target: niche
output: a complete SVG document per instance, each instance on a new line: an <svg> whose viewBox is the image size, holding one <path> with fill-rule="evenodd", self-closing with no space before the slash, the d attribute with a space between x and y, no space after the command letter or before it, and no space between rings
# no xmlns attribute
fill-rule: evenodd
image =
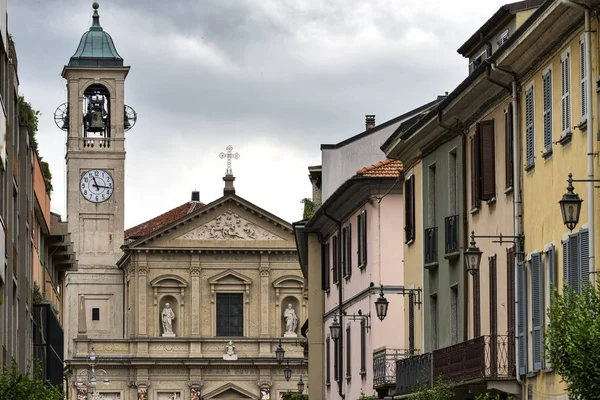
<svg viewBox="0 0 600 400"><path fill-rule="evenodd" d="M280 319L281 325L281 335L284 337L297 337L300 323L300 312L299 302L297 298L293 296L287 296L283 298L280 308L281 312ZM290 317L289 325L288 322L288 317ZM295 320L292 318L295 314ZM289 311L290 307L293 312Z"/></svg>
<svg viewBox="0 0 600 400"><path fill-rule="evenodd" d="M173 337L180 336L180 330L179 330L181 314L178 306L179 306L177 299L170 295L162 296L159 304L158 327L159 336L166 337ZM165 316L163 321L163 312ZM168 311L170 308L171 312Z"/></svg>

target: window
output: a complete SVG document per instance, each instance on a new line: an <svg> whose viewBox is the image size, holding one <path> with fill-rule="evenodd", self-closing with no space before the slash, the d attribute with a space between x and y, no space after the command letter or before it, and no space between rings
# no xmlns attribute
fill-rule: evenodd
<svg viewBox="0 0 600 400"><path fill-rule="evenodd" d="M509 32L507 28L506 30L499 35L497 39L497 46L498 48L502 46L509 38Z"/></svg>
<svg viewBox="0 0 600 400"><path fill-rule="evenodd" d="M548 69L543 75L542 79L543 93L543 126L544 148L544 155L550 154L552 150L552 87L551 83L552 73L551 69Z"/></svg>
<svg viewBox="0 0 600 400"><path fill-rule="evenodd" d="M431 350L436 350L438 347L438 314L437 299L437 295L430 295L430 303L431 333L430 337L431 343Z"/></svg>
<svg viewBox="0 0 600 400"><path fill-rule="evenodd" d="M428 197L427 201L428 209L428 228L435 227L436 225L436 164L431 164L428 169Z"/></svg>
<svg viewBox="0 0 600 400"><path fill-rule="evenodd" d="M478 150L479 148L479 137L477 129L476 132L470 137L471 173L471 206L472 210L478 209L480 205L480 154Z"/></svg>
<svg viewBox="0 0 600 400"><path fill-rule="evenodd" d="M543 343L543 336L542 327L544 324L544 313L545 309L543 300L544 298L542 266L542 253L538 253L531 254L531 279L532 323L532 349L533 371L538 371L542 369Z"/></svg>
<svg viewBox="0 0 600 400"><path fill-rule="evenodd" d="M358 250L358 267L362 268L366 267L367 261L367 227L366 210L362 210L357 216L358 234L358 240L357 244Z"/></svg>
<svg viewBox="0 0 600 400"><path fill-rule="evenodd" d="M588 95L587 90L588 90L587 85L588 85L587 80L588 80L586 64L586 51L585 36L582 35L579 43L580 47L580 74L581 96L581 121L582 123L587 121L587 99Z"/></svg>
<svg viewBox="0 0 600 400"><path fill-rule="evenodd" d="M505 188L512 188L513 184L514 152L513 154L513 113L512 104L510 104L505 111Z"/></svg>
<svg viewBox="0 0 600 400"><path fill-rule="evenodd" d="M100 312L99 308L92 308L92 320L95 321L99 321L100 319Z"/></svg>
<svg viewBox="0 0 600 400"><path fill-rule="evenodd" d="M352 351L351 346L351 330L349 324L346 328L346 379L350 379L351 377L351 355Z"/></svg>
<svg viewBox="0 0 600 400"><path fill-rule="evenodd" d="M516 276L518 288L517 291L518 300L517 313L518 321L517 328L517 332L518 366L518 375L525 375L527 372L527 367L528 363L527 358L527 337L526 333L527 327L527 304L526 273L523 262L519 262L517 266L517 272Z"/></svg>
<svg viewBox="0 0 600 400"><path fill-rule="evenodd" d="M365 376L367 371L366 370L366 320L363 318L360 323L361 335L361 346L360 355L361 353L360 374L364 376Z"/></svg>
<svg viewBox="0 0 600 400"><path fill-rule="evenodd" d="M325 382L327 386L329 386L331 382L331 341L330 337L327 337L326 340L326 380Z"/></svg>
<svg viewBox="0 0 600 400"><path fill-rule="evenodd" d="M456 149L454 149L448 153L448 216L458 215L457 198L457 156Z"/></svg>
<svg viewBox="0 0 600 400"><path fill-rule="evenodd" d="M336 236L333 236L332 241L332 252L333 250L332 258L333 266L332 270L333 278L333 282L334 284L338 284L339 272L339 242L337 234Z"/></svg>
<svg viewBox="0 0 600 400"><path fill-rule="evenodd" d="M243 336L243 293L217 293L216 296L217 332L217 336Z"/></svg>
<svg viewBox="0 0 600 400"><path fill-rule="evenodd" d="M322 266L321 264L322 272L322 290L326 291L330 291L330 250L329 252L330 247L328 243L322 244Z"/></svg>
<svg viewBox="0 0 600 400"><path fill-rule="evenodd" d="M405 217L404 221L405 225L404 229L405 231L405 242L407 243L415 239L415 178L412 174L405 182L405 188L404 192L405 196Z"/></svg>
<svg viewBox="0 0 600 400"><path fill-rule="evenodd" d="M570 55L568 50L561 55L561 99L562 121L562 136L564 137L571 134L571 120L570 97Z"/></svg>
<svg viewBox="0 0 600 400"><path fill-rule="evenodd" d="M525 124L526 146L526 159L525 168L529 169L533 167L535 163L535 143L534 120L534 108L533 89L533 85L531 85L526 89L525 98Z"/></svg>
<svg viewBox="0 0 600 400"><path fill-rule="evenodd" d="M351 224L348 224L346 227L342 228L342 241L341 239L342 253L341 258L343 276L346 278L350 277L352 273L352 267L351 237Z"/></svg>
<svg viewBox="0 0 600 400"><path fill-rule="evenodd" d="M489 256L489 293L490 315L489 321L490 323L490 335L497 335L497 319L498 315L497 311L497 270L496 255Z"/></svg>
<svg viewBox="0 0 600 400"><path fill-rule="evenodd" d="M480 273L473 275L473 337L475 338L481 336L481 308L480 285Z"/></svg>
<svg viewBox="0 0 600 400"><path fill-rule="evenodd" d="M454 286L450 288L451 290L451 344L457 344L459 340L458 337L459 328L458 315L459 302L458 299L458 286Z"/></svg>
<svg viewBox="0 0 600 400"><path fill-rule="evenodd" d="M570 234L567 240L562 242L563 252L563 276L564 282L568 284L571 289L576 292L581 293L583 286L590 283L589 252L589 233L588 229L584 229L577 233Z"/></svg>
<svg viewBox="0 0 600 400"><path fill-rule="evenodd" d="M495 147L494 124L493 120L481 121L477 126L479 132L475 134L480 136L479 144L480 146L479 150L480 170L480 181L481 193L480 191L481 200L486 201L492 200L496 196L495 187Z"/></svg>

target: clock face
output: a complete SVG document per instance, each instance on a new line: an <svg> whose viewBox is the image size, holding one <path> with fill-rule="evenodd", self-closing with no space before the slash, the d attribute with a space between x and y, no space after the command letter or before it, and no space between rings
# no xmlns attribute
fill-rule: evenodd
<svg viewBox="0 0 600 400"><path fill-rule="evenodd" d="M83 174L80 181L80 191L85 199L94 203L100 203L109 199L113 192L113 180L111 174L104 170L92 169Z"/></svg>

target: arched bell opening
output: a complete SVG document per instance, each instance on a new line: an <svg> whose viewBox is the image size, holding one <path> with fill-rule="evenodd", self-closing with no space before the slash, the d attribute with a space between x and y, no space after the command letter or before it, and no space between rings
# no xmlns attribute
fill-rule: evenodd
<svg viewBox="0 0 600 400"><path fill-rule="evenodd" d="M93 84L86 89L83 96L83 108L84 112L83 121L83 127L84 137L110 138L110 92L106 87L100 84Z"/></svg>

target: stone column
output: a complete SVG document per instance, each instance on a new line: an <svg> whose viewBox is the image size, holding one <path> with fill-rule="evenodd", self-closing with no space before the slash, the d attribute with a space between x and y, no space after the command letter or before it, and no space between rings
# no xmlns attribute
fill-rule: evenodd
<svg viewBox="0 0 600 400"><path fill-rule="evenodd" d="M308 313L309 327L308 332L309 354L309 365L317 367L309 368L307 385L311 390L311 398L318 399L325 399L324 364L324 333L323 320L324 298L321 288L321 245L316 234L310 233L308 239L308 275L310 278L308 281L308 295L309 299L308 306L309 310Z"/></svg>

